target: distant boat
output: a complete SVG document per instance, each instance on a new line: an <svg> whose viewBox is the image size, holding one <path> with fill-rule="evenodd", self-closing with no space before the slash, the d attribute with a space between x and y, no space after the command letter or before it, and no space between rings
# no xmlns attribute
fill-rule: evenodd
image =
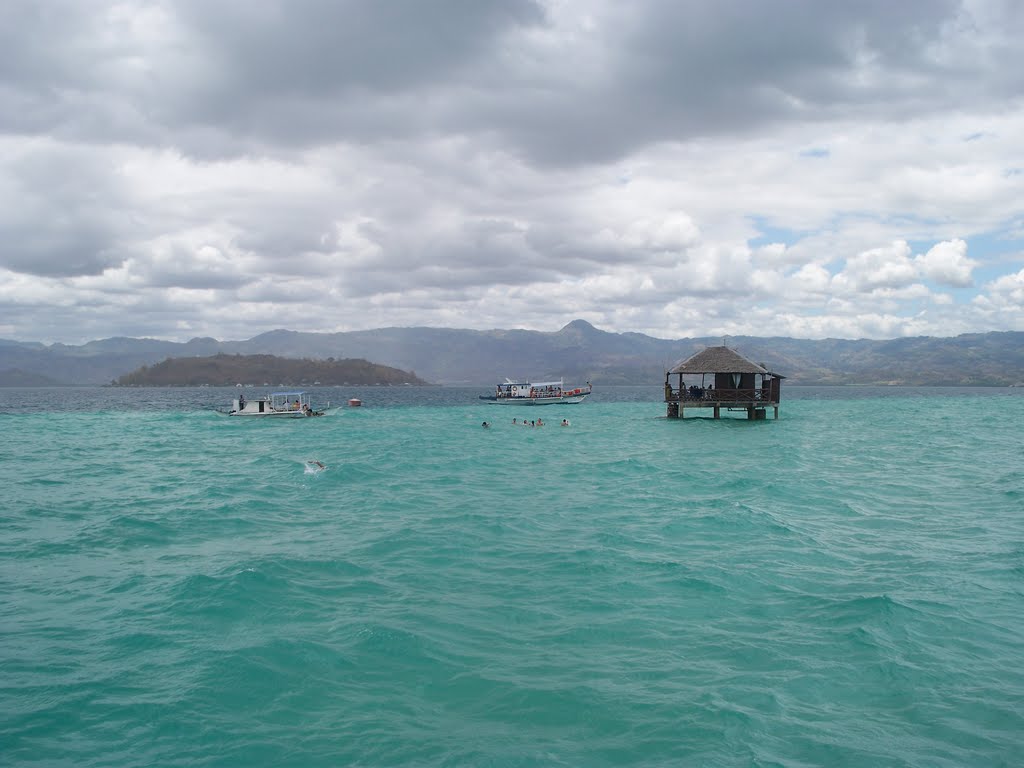
<svg viewBox="0 0 1024 768"><path fill-rule="evenodd" d="M522 406L566 404L576 404L581 402L591 393L592 388L589 382L583 387L565 388L563 380L544 382L517 382L507 379L505 383L497 385L493 395L481 395L480 399L492 404Z"/></svg>
<svg viewBox="0 0 1024 768"><path fill-rule="evenodd" d="M318 411L312 408L308 394L304 392L281 392L273 393L267 396L248 400L242 395L233 401L233 408L227 415L246 417L294 418L303 418L324 415L324 411Z"/></svg>

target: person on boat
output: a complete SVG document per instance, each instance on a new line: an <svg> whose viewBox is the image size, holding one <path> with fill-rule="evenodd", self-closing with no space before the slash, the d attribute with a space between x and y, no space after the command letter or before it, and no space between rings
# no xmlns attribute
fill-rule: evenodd
<svg viewBox="0 0 1024 768"><path fill-rule="evenodd" d="M239 398L239 411L244 410L246 403L243 393L240 393Z"/></svg>

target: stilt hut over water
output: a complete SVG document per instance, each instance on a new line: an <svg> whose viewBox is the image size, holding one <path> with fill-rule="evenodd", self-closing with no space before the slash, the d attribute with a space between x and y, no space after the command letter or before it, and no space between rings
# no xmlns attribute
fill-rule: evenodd
<svg viewBox="0 0 1024 768"><path fill-rule="evenodd" d="M782 376L771 372L761 365L750 361L726 346L707 348L679 362L665 373L665 397L668 418L684 418L685 409L700 408L712 408L714 419L720 418L722 408L732 411L746 411L747 419L758 420L765 418L767 408L773 408L774 418L778 418Z"/></svg>

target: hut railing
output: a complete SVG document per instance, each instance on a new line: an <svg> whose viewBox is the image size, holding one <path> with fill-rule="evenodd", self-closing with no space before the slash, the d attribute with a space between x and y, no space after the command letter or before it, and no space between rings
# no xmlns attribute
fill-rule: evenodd
<svg viewBox="0 0 1024 768"><path fill-rule="evenodd" d="M771 402L771 394L770 387L747 389L705 389L694 387L681 390L672 390L671 396L665 400L685 403L730 403Z"/></svg>

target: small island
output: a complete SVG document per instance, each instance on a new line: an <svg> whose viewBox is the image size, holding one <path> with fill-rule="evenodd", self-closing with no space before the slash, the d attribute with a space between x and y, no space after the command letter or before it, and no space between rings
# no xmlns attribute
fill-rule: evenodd
<svg viewBox="0 0 1024 768"><path fill-rule="evenodd" d="M273 385L374 386L428 385L412 372L370 362L364 359L296 359L267 355L239 355L219 354L215 356L171 358L151 366L144 366L113 381L112 386L161 387L184 386L229 386L244 385L269 386Z"/></svg>

